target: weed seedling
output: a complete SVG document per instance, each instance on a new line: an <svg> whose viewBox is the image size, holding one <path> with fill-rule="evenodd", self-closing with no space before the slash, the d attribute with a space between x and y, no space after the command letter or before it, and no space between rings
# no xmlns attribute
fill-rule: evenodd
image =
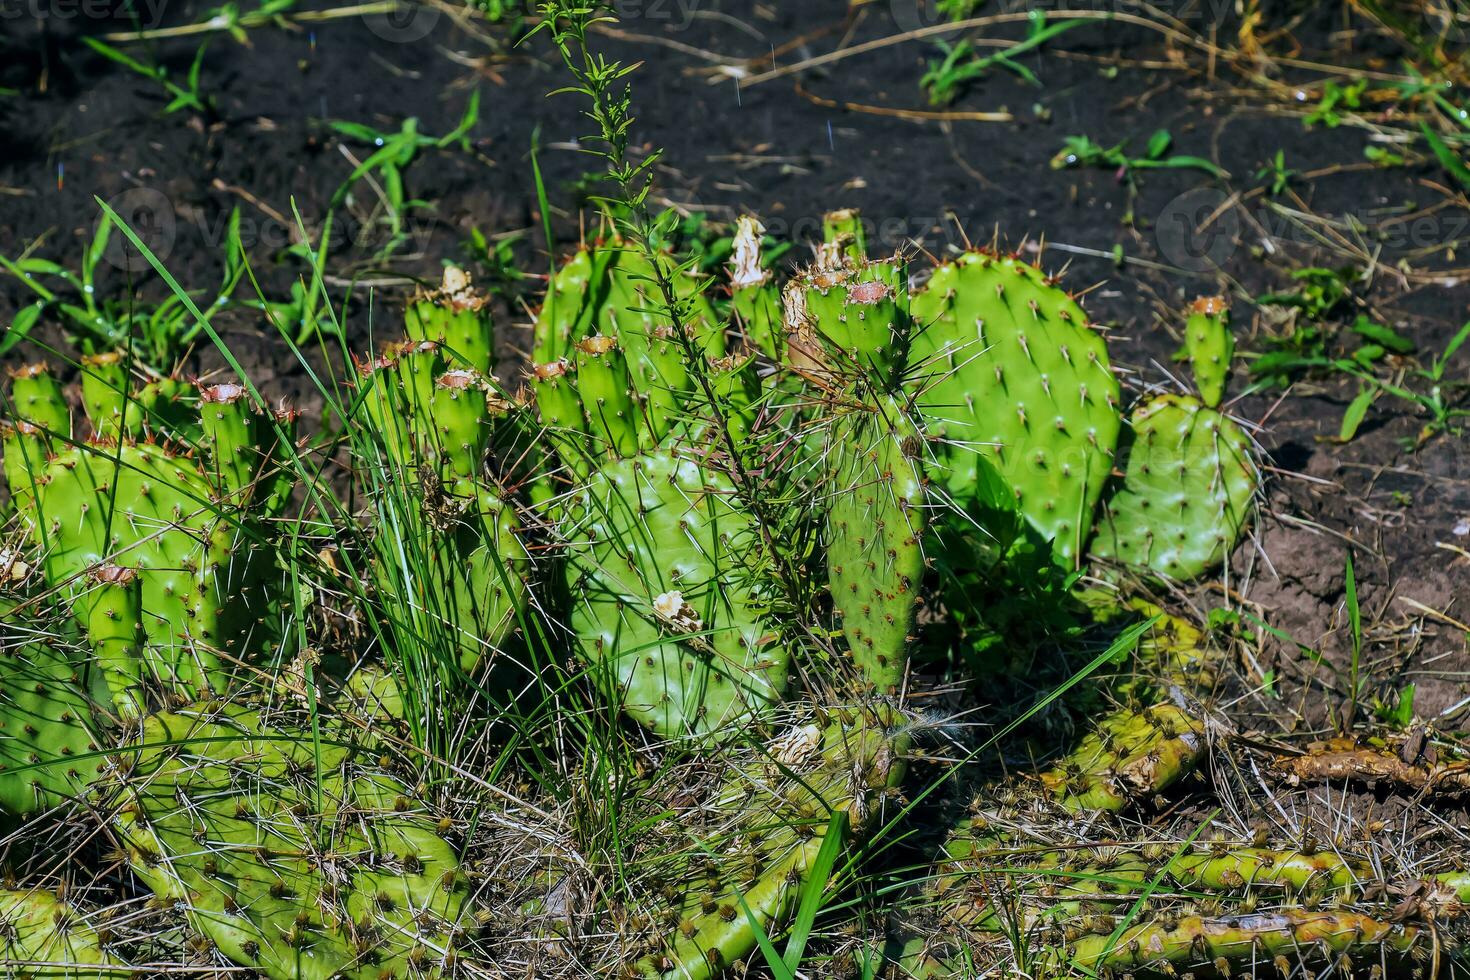
<svg viewBox="0 0 1470 980"><path fill-rule="evenodd" d="M439 138L419 132L417 117L406 118L396 133L381 131L367 125L334 119L330 124L332 129L349 138L377 147L366 159L359 163L335 193L332 202L334 209L348 199L358 181L368 177L373 181L389 230L389 240L375 255L380 260L395 252L408 238L405 228L408 211L427 206L425 202L407 198L403 174L424 148L445 149L457 143L465 152L469 152L469 135L479 118L479 95L476 91L471 96L465 111L455 129Z"/></svg>
<svg viewBox="0 0 1470 980"><path fill-rule="evenodd" d="M952 45L942 41L937 43L943 56L941 60L931 63L920 83L933 105L949 105L961 96L971 82L983 77L994 67L1002 67L1014 73L1029 83L1039 87L1042 83L1029 68L1013 59L1020 55L1040 47L1053 38L1083 24L1084 20L1074 19L1049 23L1043 11L1032 10L1026 38L993 54L980 56L971 41L962 40Z"/></svg>
<svg viewBox="0 0 1470 980"><path fill-rule="evenodd" d="M207 44L200 44L185 78L185 85L180 85L169 78L167 69L159 65L149 65L137 60L121 50L93 37L85 36L81 39L91 49L105 58L161 86L169 94L170 100L163 110L164 114L171 114L184 108L203 113L212 110L212 99L200 93L199 86L203 60Z"/></svg>

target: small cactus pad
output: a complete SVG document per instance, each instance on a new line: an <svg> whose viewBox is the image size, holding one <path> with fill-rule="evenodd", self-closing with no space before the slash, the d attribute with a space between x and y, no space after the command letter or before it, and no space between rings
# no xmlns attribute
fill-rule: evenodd
<svg viewBox="0 0 1470 980"><path fill-rule="evenodd" d="M888 261L848 263L834 267L817 266L789 284L786 293L786 333L805 348L817 347L811 352L832 371L845 374L854 369L871 373L885 387L892 385L902 371L910 338L910 306L906 265L896 257ZM835 348L835 355L821 350Z"/></svg>
<svg viewBox="0 0 1470 980"><path fill-rule="evenodd" d="M82 691L79 670L69 659L51 647L37 643L12 646L8 640L0 648L0 811L23 816L39 812L81 796L106 765L88 726L92 708Z"/></svg>
<svg viewBox="0 0 1470 980"><path fill-rule="evenodd" d="M1201 400L1207 407L1213 408L1219 405L1224 396L1235 346L1230 327L1230 313L1228 305L1223 297L1204 297L1194 303L1186 325L1186 351Z"/></svg>
<svg viewBox="0 0 1470 980"><path fill-rule="evenodd" d="M145 637L145 678L197 692L207 688L220 689L224 674L219 651L243 654L244 612L252 597L243 567L248 549L238 538L247 533L219 510L213 486L193 459L171 455L156 444L80 445L52 459L37 495L34 537L48 584L77 601L90 587L85 574L96 565L117 564L136 569L141 582L141 604ZM86 614L86 603L77 604L78 616Z"/></svg>
<svg viewBox="0 0 1470 980"><path fill-rule="evenodd" d="M683 328L692 342L692 349L703 356L718 357L725 353L722 321L703 292L704 278L681 271L672 255L662 254L658 271L643 252L616 241L577 252L554 278L536 325L533 355L535 364L548 364L564 358L576 360L579 370L585 366L579 344L608 337L626 365L628 396L636 401L638 410L627 415L638 420L644 447L655 446L681 413L681 396L693 388L685 364L687 352L666 309L667 303L658 278L668 276ZM600 414L589 411L593 434L600 435ZM594 397L621 401L624 395L600 390ZM583 377L583 386L598 384L594 378ZM598 354L611 355L613 348Z"/></svg>
<svg viewBox="0 0 1470 980"><path fill-rule="evenodd" d="M0 889L0 962L7 977L15 976L36 980L86 980L93 978L115 977L119 980L136 972L127 968L107 950L105 936L83 913L47 891Z"/></svg>
<svg viewBox="0 0 1470 980"><path fill-rule="evenodd" d="M1015 493L1022 515L1052 543L1054 555L1065 566L1074 568L1089 536L1094 511L1111 468L1120 427L1119 386L1110 370L1104 338L1090 328L1082 308L1038 269L1015 258L973 252L940 266L910 304L915 332L909 365L931 436L938 436L936 482L942 482L959 507L968 509L982 496L981 458L991 461Z"/></svg>
<svg viewBox="0 0 1470 980"><path fill-rule="evenodd" d="M153 438L167 440L186 446L199 445L203 435L199 417L194 386L183 380L171 377L164 377L145 384L126 403L122 419L123 432L131 439Z"/></svg>
<svg viewBox="0 0 1470 980"><path fill-rule="evenodd" d="M917 425L897 399L885 398L871 411L852 411L835 420L828 459L831 472L827 510L827 549L830 591L852 654L866 681L886 693L903 683L919 592L925 566L922 540L925 524L923 472L917 456L924 442Z"/></svg>
<svg viewBox="0 0 1470 980"><path fill-rule="evenodd" d="M564 539L572 543L566 569L574 597L571 621L594 683L632 717L662 735L704 737L740 729L741 723L761 714L786 688L788 656L761 615L758 545L751 521L728 478L667 450L605 463L572 498Z"/></svg>
<svg viewBox="0 0 1470 980"><path fill-rule="evenodd" d="M1103 718L1068 757L1041 777L1052 798L1069 810L1121 810L1132 800L1160 792L1194 769L1207 750L1202 723L1173 704L1160 703L1138 711L1123 709Z"/></svg>
<svg viewBox="0 0 1470 980"><path fill-rule="evenodd" d="M1148 402L1133 413L1126 476L1105 500L1091 551L1095 557L1117 560L1179 581L1206 574L1229 556L1245 531L1259 481L1250 439L1234 421L1190 397L1165 395Z"/></svg>
<svg viewBox="0 0 1470 980"><path fill-rule="evenodd" d="M405 315L406 335L411 342L434 342L440 346L451 366L489 376L494 366L494 333L488 296L475 289L468 273L454 265L444 269L442 284L436 289L419 291L410 302Z"/></svg>
<svg viewBox="0 0 1470 980"><path fill-rule="evenodd" d="M242 706L208 704L148 718L136 746L119 750L114 823L135 873L162 899L182 905L192 925L232 961L276 980L377 980L384 977L439 976L453 961L466 890L454 849L438 835L433 820L409 799L407 789L342 739L347 732L330 726L316 739L311 727L268 727L257 712Z"/></svg>
<svg viewBox="0 0 1470 980"><path fill-rule="evenodd" d="M364 421L381 438L390 463L399 471L397 479L371 485L367 490L377 500L379 532L374 538L374 579L379 603L421 643L435 636L457 652L458 669L469 672L494 659L515 627L527 597L528 556L517 535L520 526L514 510L481 479L492 428L491 412L510 409L497 398L493 407L482 376L465 369L446 370L443 349L433 342L410 341L371 363L362 377ZM419 493L422 473L435 473L438 479Z"/></svg>
<svg viewBox="0 0 1470 980"><path fill-rule="evenodd" d="M8 371L11 380L10 403L7 413L12 419L28 423L64 440L72 434L70 411L61 387L45 363L35 363Z"/></svg>
<svg viewBox="0 0 1470 980"><path fill-rule="evenodd" d="M687 884L677 900L678 924L664 949L638 963L642 975L672 980L710 980L757 951L758 940L751 919L772 939L787 924L829 834L840 834L842 846L865 839L882 823L884 794L903 778L908 737L898 715L886 707L870 715L847 711L824 727L815 724L794 728L771 745L770 754L753 763L735 763L735 773L725 782L712 806L719 822L715 835L694 845L699 852L725 856L707 864L707 874L686 873Z"/></svg>
<svg viewBox="0 0 1470 980"><path fill-rule="evenodd" d="M81 358L81 386L83 407L92 426L94 437L115 438L120 435L130 384L127 361L121 352L111 351Z"/></svg>

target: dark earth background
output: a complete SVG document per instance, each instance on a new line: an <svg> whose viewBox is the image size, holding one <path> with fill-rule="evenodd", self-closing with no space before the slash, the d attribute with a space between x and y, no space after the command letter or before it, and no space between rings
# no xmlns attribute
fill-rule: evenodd
<svg viewBox="0 0 1470 980"><path fill-rule="evenodd" d="M906 110L929 108L917 84L934 49L924 40L889 47L795 75L741 87L720 65L758 58L746 75L930 22L900 0L848 10L843 0L772 2L626 0L619 36L597 39L609 56L637 62L635 148L665 147L656 199L722 221L753 212L803 257L827 209L857 206L874 225L879 247L943 254L972 241L1036 251L1110 331L1114 361L1135 389L1185 377L1172 360L1188 301L1220 291L1230 296L1241 350L1255 353L1276 325L1249 298L1288 285L1292 268L1342 265L1347 259L1267 207L1255 174L1280 148L1294 171L1342 170L1295 183L1283 203L1341 223L1356 219L1374 270L1343 317L1366 312L1413 339L1426 362L1470 315L1470 261L1456 249L1470 240L1470 207L1439 164L1412 151L1409 166L1387 170L1364 164L1365 128L1306 129L1302 121L1322 76L1276 67L1274 81L1305 93L1294 105L1237 70L1136 26L1097 23L1024 58L1044 83L1039 88L995 70L953 109L1014 112L1014 123L902 118L833 108L814 99ZM218 35L208 43L200 84L214 111L165 113L162 90L76 44L77 35L131 29L127 16L4 0L0 32L0 255L32 254L75 265L97 219L96 194L139 223L181 284L208 292L219 282L221 244L230 208L241 205L252 266L268 296L282 298L306 266L286 256L293 204L315 233L334 193L371 147L338 137L323 120L341 118L394 132L408 115L436 137L454 129L474 88L483 100L471 152L426 149L405 173L408 196L429 203L412 217L413 240L384 263L373 260L384 234L370 223L373 191L359 183L327 265L337 284L360 280L347 311L349 343L366 350L418 276L431 279L475 227L487 235L525 231L516 254L537 275L547 270L530 157L536 131L561 252L579 237L579 178L597 165L574 145L590 129L576 97L545 97L565 79L542 36L516 48L481 23L472 30L436 7L401 25L357 17L314 24L312 31L252 30L249 47ZM1418 714L1446 729L1470 727L1469 558L1470 484L1465 438L1441 434L1414 451L1403 447L1424 424L1404 402L1380 398L1351 444L1329 444L1356 384L1332 377L1245 395L1230 410L1253 424L1274 465L1255 545L1240 549L1226 583L1248 610L1328 658L1322 667L1272 637L1239 665L1247 679L1275 669L1282 701L1250 695L1237 707L1273 728L1298 716L1320 725L1323 704L1339 699L1348 643L1343 608L1345 551L1354 549L1376 694L1416 684ZM1160 127L1173 133L1175 151L1209 158L1230 175L1219 181L1196 169L1143 172L1130 226L1128 189L1111 170L1050 167L1068 134L1136 150ZM1270 17L1289 27L1297 58L1394 71L1399 54L1385 38L1346 30L1339 5L1277 5ZM258 314L235 310L215 322L263 390L313 412L311 381ZM99 289L162 298L167 288L119 247ZM1168 11L1203 36L1235 37L1234 13L1173 6ZM128 47L184 76L199 44L188 38ZM195 23L210 7L165 0L150 27ZM0 325L32 298L16 281L0 278ZM506 346L523 345L530 310L505 305ZM1218 584L1188 597L1202 611L1222 602ZM1463 350L1448 376L1466 380L1470 350ZM1024 24L988 31L1019 39ZM1205 232L1200 221L1231 200ZM201 354L188 371L218 366Z"/></svg>

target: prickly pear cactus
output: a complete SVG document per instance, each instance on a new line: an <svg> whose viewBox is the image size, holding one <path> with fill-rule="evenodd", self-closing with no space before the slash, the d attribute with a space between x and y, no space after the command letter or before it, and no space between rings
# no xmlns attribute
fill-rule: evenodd
<svg viewBox="0 0 1470 980"><path fill-rule="evenodd" d="M528 595L529 558L517 535L520 525L513 509L492 488L482 473L495 417L515 410L509 403L492 396L483 377L465 369L450 370L437 343L411 342L368 364L361 380L365 421L382 441L391 473L368 488L377 501L374 576L379 601L417 637L444 637L448 647L457 651L457 670L469 672L495 659L516 627Z"/></svg>
<svg viewBox="0 0 1470 980"><path fill-rule="evenodd" d="M1172 579L1187 580L1206 573L1226 559L1245 532L1259 481L1250 439L1233 420L1187 396L1164 395L1145 404L1133 412L1126 476L1105 500L1091 551L1095 557L1116 560Z"/></svg>
<svg viewBox="0 0 1470 980"><path fill-rule="evenodd" d="M216 489L194 459L174 455L154 444L102 444L80 444L51 460L34 502L34 539L47 582L71 600L79 616L87 614L87 573L97 565L118 564L138 570L145 637L143 674L146 679L193 692L223 689L228 673L218 653L242 656L250 625L241 619L257 595L244 561L237 560L241 524L217 502Z"/></svg>
<svg viewBox="0 0 1470 980"><path fill-rule="evenodd" d="M623 361L629 382L625 389L611 389L598 394L609 403L608 414L622 413L634 422L644 448L654 447L683 415L682 404L693 386L686 367L686 349L665 309L665 299L647 255L619 241L580 250L554 278L536 325L533 355L536 365L548 365L562 359L575 360L580 374L586 355L583 345L591 341L597 348L588 364L595 372L605 366L598 358L611 357ZM683 327L688 334L689 350L714 359L725 354L723 324L705 294L703 279L678 271L672 256L664 256L664 273L670 276ZM599 418L589 415L596 436ZM629 398L636 403L630 408L620 404ZM620 366L606 365L614 375Z"/></svg>
<svg viewBox="0 0 1470 980"><path fill-rule="evenodd" d="M10 403L7 414L15 421L27 422L51 435L64 439L72 434L70 412L62 388L52 375L49 366L43 363L35 363L8 371L11 380Z"/></svg>
<svg viewBox="0 0 1470 980"><path fill-rule="evenodd" d="M1185 350L1193 371L1196 387L1205 406L1215 408L1220 404L1226 388L1235 347L1233 334L1230 329L1230 314L1228 305L1223 297L1202 297L1194 303L1185 328Z"/></svg>
<svg viewBox="0 0 1470 980"><path fill-rule="evenodd" d="M728 477L670 449L604 462L571 497L561 536L570 543L566 566L573 602L571 622L594 685L635 719L662 735L706 738L735 731L764 712L786 687L789 656L764 618L760 549L753 524Z"/></svg>
<svg viewBox="0 0 1470 980"><path fill-rule="evenodd" d="M446 266L440 287L432 290L420 290L411 300L406 312L406 335L411 342L436 342L454 368L472 371L482 376L490 376L495 364L493 345L494 335L488 296L475 289L469 274L456 266Z"/></svg>
<svg viewBox="0 0 1470 980"><path fill-rule="evenodd" d="M192 925L233 962L276 980L379 980L383 977L440 976L456 963L456 944L464 925L465 884L456 854L402 784L379 769L367 754L344 742L347 731L331 727L315 739L311 727L268 726L259 712L237 705L205 704L148 718L135 746L120 749L113 822L134 872L162 899L182 905Z"/></svg>
<svg viewBox="0 0 1470 980"><path fill-rule="evenodd" d="M43 811L80 797L99 777L106 765L90 727L93 707L83 691L82 671L58 650L41 643L12 643L8 638L0 648L0 811L23 816Z"/></svg>
<svg viewBox="0 0 1470 980"><path fill-rule="evenodd" d="M82 400L86 414L91 423L95 438L116 438L121 434L130 383L127 361L121 351L109 351L99 354L83 356L81 360L81 378Z"/></svg>
<svg viewBox="0 0 1470 980"><path fill-rule="evenodd" d="M713 860L693 859L686 888L669 920L674 926L664 947L638 963L641 973L666 980L710 980L756 952L758 942L751 919L770 937L778 936L811 878L815 862L829 834L839 835L842 849L865 839L884 821L884 797L903 777L908 739L903 719L890 709L841 711L825 725L813 724L793 729L772 744L769 757L739 766L712 804L720 826L716 836L696 844L697 851L718 856Z"/></svg>
<svg viewBox="0 0 1470 980"><path fill-rule="evenodd" d="M202 436L195 387L180 378L164 377L147 383L129 398L123 413L122 426L125 436L137 440L148 438L167 440L186 446L198 445Z"/></svg>
<svg viewBox="0 0 1470 980"><path fill-rule="evenodd" d="M984 500L985 463L993 465L1014 493L1022 515L1050 544L1059 563L1075 568L1091 533L1093 514L1109 474L1120 429L1119 386L1110 370L1104 338L1092 329L1082 308L1038 269L1016 258L973 252L938 267L924 289L912 295L911 311L915 332L908 368L939 457L934 477L964 509Z"/></svg>
<svg viewBox="0 0 1470 980"><path fill-rule="evenodd" d="M834 420L830 451L827 512L827 552L830 590L852 655L866 681L886 693L903 683L924 567L923 534L926 522L922 463L918 457L924 440L905 404L886 396L868 410L853 410Z"/></svg>
<svg viewBox="0 0 1470 980"><path fill-rule="evenodd" d="M52 893L43 890L0 890L0 964L4 964L6 977L16 975L37 980L79 980L83 978L126 977L134 972L108 951L106 934L91 923L83 913Z"/></svg>
<svg viewBox="0 0 1470 980"><path fill-rule="evenodd" d="M828 370L837 373L866 372L885 387L891 386L902 371L911 338L907 268L904 263L897 258L880 262L845 262L837 266L818 265L787 285L785 315L787 336Z"/></svg>
<svg viewBox="0 0 1470 980"><path fill-rule="evenodd" d="M868 259L866 232L860 212L855 209L840 209L826 213L823 217L823 245L826 258L858 264L864 263Z"/></svg>

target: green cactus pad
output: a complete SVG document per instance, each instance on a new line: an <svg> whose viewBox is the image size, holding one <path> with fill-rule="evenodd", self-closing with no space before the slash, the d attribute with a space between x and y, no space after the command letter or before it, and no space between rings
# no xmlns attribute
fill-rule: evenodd
<svg viewBox="0 0 1470 980"><path fill-rule="evenodd" d="M572 543L567 563L568 582L575 597L570 621L595 684L632 717L662 735L707 737L738 731L743 723L761 715L786 687L789 656L762 615L759 547L751 520L727 477L667 450L605 463L573 497L562 537Z"/></svg>
<svg viewBox="0 0 1470 980"><path fill-rule="evenodd" d="M9 413L12 420L26 422L62 439L69 437L72 433L69 407L61 387L45 363L37 363L10 370L11 385Z"/></svg>
<svg viewBox="0 0 1470 980"><path fill-rule="evenodd" d="M860 265L868 259L865 227L860 212L855 209L839 209L823 215L823 240L825 248L832 253L831 257Z"/></svg>
<svg viewBox="0 0 1470 980"><path fill-rule="evenodd" d="M1035 267L1014 258L976 252L940 266L922 291L915 293L910 307L915 330L908 368L932 437L938 437L936 480L963 510L984 502L983 462L990 462L1014 491L1022 515L1051 544L1056 559L1066 567L1075 567L1090 534L1092 516L1111 469L1120 427L1118 383L1111 373L1104 339L1090 327L1082 308Z"/></svg>
<svg viewBox="0 0 1470 980"><path fill-rule="evenodd" d="M241 706L205 705L148 718L136 747L122 748L113 822L135 873L161 898L182 905L192 925L232 961L276 980L379 980L384 977L439 976L454 962L466 891L454 849L437 834L432 818L409 799L408 790L341 738L346 732L327 726L316 739L311 727L271 727L255 711Z"/></svg>
<svg viewBox="0 0 1470 980"><path fill-rule="evenodd" d="M87 574L89 589L78 601L78 605L86 610L84 617L87 638L95 661L110 694L114 709L123 718L137 717L147 707L143 691L144 637L141 582L135 568L107 564L91 568Z"/></svg>
<svg viewBox="0 0 1470 980"><path fill-rule="evenodd" d="M1069 810L1121 810L1134 800L1162 791L1192 771L1208 750L1201 722L1173 704L1156 704L1139 711L1121 710L1104 717L1065 760L1040 777L1053 799Z"/></svg>
<svg viewBox="0 0 1470 980"><path fill-rule="evenodd" d="M1194 303L1185 328L1186 343L1185 348L1202 402L1208 407L1217 407L1223 398L1228 380L1235 344L1230 328L1230 314L1228 305L1222 297L1204 297Z"/></svg>
<svg viewBox="0 0 1470 980"><path fill-rule="evenodd" d="M1160 396L1137 409L1130 420L1132 433L1125 477L1104 502L1092 551L1094 557L1116 560L1175 580L1187 580L1205 574L1229 557L1246 529L1259 480L1250 439L1233 420L1187 396Z"/></svg>
<svg viewBox="0 0 1470 980"><path fill-rule="evenodd" d="M925 524L923 471L917 455L924 440L911 415L895 399L885 398L871 411L852 411L835 420L828 457L830 498L827 505L827 549L830 590L853 656L867 682L886 693L903 682L924 566L923 535Z"/></svg>
<svg viewBox="0 0 1470 980"><path fill-rule="evenodd" d="M29 521L34 491L44 479L49 458L48 441L42 429L30 423L18 420L13 423L0 422L0 449L3 453L3 470L11 498L12 507Z"/></svg>
<svg viewBox="0 0 1470 980"><path fill-rule="evenodd" d="M621 457L630 457L638 451L640 433L644 428L640 407L634 396L626 357L613 336L597 335L578 342L575 347L577 386L590 433L600 443L603 451Z"/></svg>
<svg viewBox="0 0 1470 980"><path fill-rule="evenodd" d="M803 337L814 336L821 342L836 348L837 354L826 358L830 370L846 374L852 369L871 373L885 386L895 381L905 362L910 335L910 309L906 265L896 258L888 261L846 264L833 268L819 266L794 281L795 288L788 287L786 317L789 331Z"/></svg>
<svg viewBox="0 0 1470 980"><path fill-rule="evenodd" d="M198 445L202 438L195 388L181 379L165 377L148 383L138 390L127 403L123 415L123 431L131 439L151 438L167 440L186 446Z"/></svg>
<svg viewBox="0 0 1470 980"><path fill-rule="evenodd" d="M841 834L841 847L865 838L883 821L883 795L903 778L908 737L899 717L887 708L870 715L844 712L824 727L814 724L794 729L771 745L772 754L751 764L737 764L712 805L719 821L718 835L695 845L699 852L727 856L710 866L708 876L690 874L677 908L677 924L664 949L639 962L641 974L666 980L711 980L758 950L752 919L769 938L779 936L807 885L828 834Z"/></svg>
<svg viewBox="0 0 1470 980"><path fill-rule="evenodd" d="M248 611L258 599L245 561L247 531L220 512L212 486L193 459L171 455L154 444L79 445L52 460L35 502L37 522L34 535L47 583L75 601L86 590L85 573L98 564L121 564L137 569L141 582L145 650L144 677L189 691L222 690L226 675L219 652L243 656ZM78 616L86 613L84 602L77 607Z"/></svg>
<svg viewBox="0 0 1470 980"><path fill-rule="evenodd" d="M0 960L6 977L16 976L33 980L82 980L107 977L124 978L134 973L108 951L105 935L78 910L48 891L0 889Z"/></svg>
<svg viewBox="0 0 1470 980"><path fill-rule="evenodd" d="M95 355L85 356L81 359L81 385L83 406L96 437L116 438L120 435L130 384L127 362L121 352L111 351Z"/></svg>
<svg viewBox="0 0 1470 980"><path fill-rule="evenodd" d="M82 691L79 669L61 653L39 642L12 646L8 640L0 649L0 811L24 816L45 810L81 796L97 779L105 764L88 724L92 708Z"/></svg>
<svg viewBox="0 0 1470 980"><path fill-rule="evenodd" d="M469 371L489 377L495 364L493 327L488 296L474 289L469 274L455 266L446 266L440 287L432 290L421 290L413 297L405 313L406 335L411 342L434 342L442 348L451 367Z"/></svg>
<svg viewBox="0 0 1470 980"><path fill-rule="evenodd" d="M556 273L535 324L533 354L534 363L544 364L571 357L573 345L588 335L595 316L605 302L608 285L607 271L617 254L610 249L592 249L584 246L578 249Z"/></svg>

